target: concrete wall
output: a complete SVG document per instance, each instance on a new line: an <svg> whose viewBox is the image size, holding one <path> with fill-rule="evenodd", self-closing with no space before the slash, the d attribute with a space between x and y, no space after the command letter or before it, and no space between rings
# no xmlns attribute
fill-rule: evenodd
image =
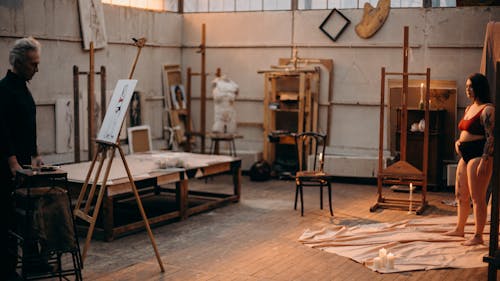
<svg viewBox="0 0 500 281"><path fill-rule="evenodd" d="M25 0L23 1L0 1L0 65L0 75L4 75L10 66L8 62L8 52L16 39L26 36L33 36L42 42L42 57L39 71L29 85L37 104L39 145L43 154L52 154L56 152L56 137L63 132L55 133L56 121L55 104L58 99L66 99L73 100L73 65L77 65L81 71L89 71L89 52L83 50L82 45L77 0ZM134 75L139 81L136 88L146 98L143 115L144 123L152 125L152 133L155 138L162 138L163 134L162 114L163 109L162 92L162 64L181 64L181 43L182 17L174 13L161 13L115 6L103 5L105 21L108 38L108 47L95 51L95 70L99 71L100 66L105 66L107 73L106 87L108 99L118 79L128 78L132 64L138 49L132 45L132 38L147 37L147 44L142 50ZM87 77L80 76L80 85L81 111L86 113L87 85ZM58 157L59 161L72 161L72 148ZM86 125L82 124L82 145L86 148ZM95 91L97 100L99 100L100 88L99 77L96 77ZM86 114L80 117L86 121Z"/></svg>
<svg viewBox="0 0 500 281"><path fill-rule="evenodd" d="M292 44L298 45L299 57L330 58L334 60L334 73L331 130L329 154L369 157L377 156L380 70L383 65L390 71L402 71L402 57L403 25L409 25L411 53L410 71L423 71L430 66L433 79L455 80L459 86L458 99L459 119L467 102L463 88L465 78L470 72L478 72L486 24L491 20L500 20L500 7L439 8L429 9L393 9L383 27L370 39L360 39L353 29L362 16L362 9L340 10L352 23L334 43L317 28L330 11L323 10L290 12L286 11L259 12L183 14L163 13L104 5L104 11L109 44L106 49L96 51L96 66L105 65L108 73L107 86L109 92L114 86L117 79L127 77L137 49L129 44L131 37L147 37L149 43L143 50L134 77L139 80L138 89L147 96L145 110L145 122L153 126L153 137L162 138L162 93L161 68L163 64L181 64L185 81L185 72L188 66L196 72L200 72L201 56L196 52L201 41L201 24L206 23L207 37L206 70L213 74L218 67L240 86L237 108L239 129L245 138L237 141L238 150L262 151L263 93L263 78L257 71L276 64L279 57L290 57ZM53 108L58 98L72 98L72 65L78 65L83 70L88 70L88 54L82 48L76 0L25 0L23 1L0 1L0 55L0 73L4 74L8 67L7 52L15 39L29 35L39 38L44 46L40 71L30 85L39 108L39 119L40 145L45 154L55 153L55 115ZM193 79L193 120L195 128L199 128L199 77ZM326 133L327 95L326 81L323 79L319 127ZM206 124L209 129L213 119L213 105L210 99L207 104ZM86 96L86 80L81 76L81 97ZM209 97L211 88L207 82ZM213 75L206 80L211 81Z"/></svg>

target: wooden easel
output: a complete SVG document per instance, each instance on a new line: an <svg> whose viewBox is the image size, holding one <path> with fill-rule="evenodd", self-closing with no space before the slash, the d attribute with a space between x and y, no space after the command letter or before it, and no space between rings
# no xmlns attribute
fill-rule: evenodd
<svg viewBox="0 0 500 281"><path fill-rule="evenodd" d="M186 132L188 139L194 136L200 137L201 141L201 153L204 154L205 152L206 126L206 79L209 74L206 71L206 26L203 22L202 26L201 43L197 52L201 54L201 72L193 72L189 66L187 69L187 82L186 86L187 98L187 107L188 111L187 118L187 122ZM191 117L191 112L192 80L191 82L193 76L200 76L201 80L200 97L200 131L193 131L191 127L192 122ZM215 75L219 78L221 75L221 71L218 67ZM190 147L186 147L186 151L191 151Z"/></svg>
<svg viewBox="0 0 500 281"><path fill-rule="evenodd" d="M95 72L94 67L94 44L92 40L90 43L89 56L89 71L79 71L78 66L74 65L73 68L73 81L74 103L74 162L80 162L80 136L79 105L79 75L86 75L88 80L87 81L88 124L88 141L89 145L88 152L88 159L91 159L95 152L94 147L90 144L96 135L94 114L95 110L94 105L95 101L94 92L94 75L100 75L101 105L101 118L104 118L106 107L106 70L105 66L101 66L99 72Z"/></svg>
<svg viewBox="0 0 500 281"><path fill-rule="evenodd" d="M292 49L292 58L279 58L279 68L289 67L291 64L295 70L301 67L307 66L311 64L318 64L323 65L328 72L328 103L326 131L327 139L327 143L329 143L331 132L331 125L330 121L332 118L332 110L331 110L333 98L333 60L331 59L302 58L299 57L297 48L294 46ZM314 105L313 112L314 117L313 121L317 123L319 112L319 95L318 98L318 103ZM316 82L317 84L316 86L319 90L318 94L320 94L320 82L319 78ZM312 127L317 129L317 125Z"/></svg>
<svg viewBox="0 0 500 281"><path fill-rule="evenodd" d="M106 185L113 160L116 150L118 149L130 183L131 188L134 194L136 201L154 250L161 272L164 272L164 268L146 215L140 198L122 149L119 143L119 137L117 137L118 141L115 143L110 143L99 140L95 140L98 147L91 164L84 183L78 198L75 208L74 215L90 224L87 234L85 243L82 254L82 260L85 260L86 255L92 236L104 195L106 191ZM102 168L109 152L109 158L102 181L102 185L98 193L98 197L93 212L89 216L91 205L93 201ZM130 72L129 79L131 79L142 48L146 41L145 37L138 40L134 39L135 43L134 45L138 47L138 51ZM87 196L87 189L91 175L93 173L96 162L99 162L93 181L91 188ZM81 208L84 198L86 201L83 210ZM87 198L85 199L86 194Z"/></svg>
<svg viewBox="0 0 500 281"><path fill-rule="evenodd" d="M377 202L369 209L372 213L378 208L392 208L409 210L411 205L411 212L415 211L417 215L422 213L428 204L426 200L428 159L429 133L429 108L430 86L430 68L424 73L408 73L408 62L409 46L408 42L409 32L408 26L404 26L404 32L403 61L403 72L386 72L385 67L381 68L381 91L380 114L379 147L379 157L377 183L378 191ZM407 137L407 128L408 80L409 76L426 76L426 86L424 106L425 113L425 128L423 134L423 158L422 171L416 168L406 161ZM387 75L395 75L402 76L403 80L403 85L401 99L401 127L400 150L400 159L401 160L384 169L383 160L384 134L385 90L385 80ZM421 186L421 200L399 199L389 198L382 196L382 184L395 184L408 185L411 183L415 186Z"/></svg>

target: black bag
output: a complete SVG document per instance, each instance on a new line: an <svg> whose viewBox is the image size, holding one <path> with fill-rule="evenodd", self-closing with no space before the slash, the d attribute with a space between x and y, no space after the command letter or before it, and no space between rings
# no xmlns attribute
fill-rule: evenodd
<svg viewBox="0 0 500 281"><path fill-rule="evenodd" d="M262 160L255 162L251 167L249 172L250 180L255 181L265 181L270 179L271 177L271 167L269 163L263 160Z"/></svg>

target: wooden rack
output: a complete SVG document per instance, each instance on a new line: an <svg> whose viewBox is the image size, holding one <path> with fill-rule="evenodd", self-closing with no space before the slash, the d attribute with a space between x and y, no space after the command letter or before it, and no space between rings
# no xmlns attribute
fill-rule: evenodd
<svg viewBox="0 0 500 281"><path fill-rule="evenodd" d="M264 89L265 93L264 102L264 148L263 159L272 163L276 158L276 145L290 145L294 144L293 137L284 135L278 136L279 140L276 142L271 142L268 137L275 132L300 133L306 131L318 131L318 119L320 71L319 67L310 67L291 70L262 70L257 73L264 73Z"/></svg>

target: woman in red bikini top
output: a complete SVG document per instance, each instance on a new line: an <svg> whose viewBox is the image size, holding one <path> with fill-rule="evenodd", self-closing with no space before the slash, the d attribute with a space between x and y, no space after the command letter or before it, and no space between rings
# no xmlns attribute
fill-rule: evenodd
<svg viewBox="0 0 500 281"><path fill-rule="evenodd" d="M486 221L487 208L486 197L486 192L492 173L493 161L492 161L494 142L493 136L494 120L494 108L490 101L488 81L484 75L477 73L472 75L467 79L466 86L466 95L472 101L465 111L464 117L459 123L460 135L455 145L456 151L461 158L458 163L456 175L455 193L458 204L458 221L455 229L444 234L447 235L464 237L464 230L467 218L470 212L470 198L472 198L474 206L475 231L474 235L462 244L469 245L483 244L482 234Z"/></svg>

